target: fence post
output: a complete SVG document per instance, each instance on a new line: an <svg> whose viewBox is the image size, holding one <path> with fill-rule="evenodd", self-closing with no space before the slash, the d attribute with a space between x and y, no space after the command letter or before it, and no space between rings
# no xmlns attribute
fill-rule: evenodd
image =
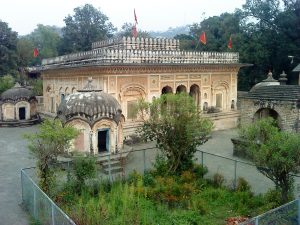
<svg viewBox="0 0 300 225"><path fill-rule="evenodd" d="M54 206L51 202L51 213L52 221L52 225L55 225L55 219L54 210Z"/></svg>
<svg viewBox="0 0 300 225"><path fill-rule="evenodd" d="M24 188L24 182L23 178L24 180L23 175L23 171L21 168L21 190L22 202L24 205L24 192L23 194L24 190L23 191Z"/></svg>
<svg viewBox="0 0 300 225"><path fill-rule="evenodd" d="M34 185L32 183L33 189L33 214L35 219L37 219L37 213L36 204L37 206L36 201L36 189Z"/></svg>
<svg viewBox="0 0 300 225"><path fill-rule="evenodd" d="M109 152L108 156L109 166L109 178L110 182L112 182L112 178L111 169L111 156Z"/></svg>
<svg viewBox="0 0 300 225"><path fill-rule="evenodd" d="M298 203L298 219L297 217L298 221L298 224L300 224L300 199L299 198L297 199Z"/></svg>
<svg viewBox="0 0 300 225"><path fill-rule="evenodd" d="M235 159L234 168L234 190L236 190L237 180L237 162Z"/></svg>
<svg viewBox="0 0 300 225"><path fill-rule="evenodd" d="M257 216L255 219L255 225L259 225L259 220Z"/></svg>
<svg viewBox="0 0 300 225"><path fill-rule="evenodd" d="M144 148L143 150L143 155L144 169L144 173L145 175L146 167L146 152Z"/></svg>

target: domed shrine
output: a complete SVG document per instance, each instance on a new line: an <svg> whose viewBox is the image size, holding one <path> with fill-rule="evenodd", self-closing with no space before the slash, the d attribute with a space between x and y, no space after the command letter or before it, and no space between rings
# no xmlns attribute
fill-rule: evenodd
<svg viewBox="0 0 300 225"><path fill-rule="evenodd" d="M66 125L70 125L78 129L81 132L74 142L73 149L80 152L96 154L108 152L115 153L123 147L123 138L122 125L124 121L124 117L122 113L121 107L117 100L111 95L100 90L95 89L92 85L92 79L89 77L88 84L81 90L79 90L75 93L69 95L63 99L58 108L57 113L57 117Z"/></svg>
<svg viewBox="0 0 300 225"><path fill-rule="evenodd" d="M0 97L0 126L18 126L31 125L40 122L40 118L37 112L37 100L34 95L33 91L27 88L21 86L17 82L14 87L3 92Z"/></svg>

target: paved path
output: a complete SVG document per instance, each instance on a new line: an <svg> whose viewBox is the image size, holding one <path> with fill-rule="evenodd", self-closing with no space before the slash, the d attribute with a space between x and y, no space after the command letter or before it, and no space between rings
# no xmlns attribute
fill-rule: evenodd
<svg viewBox="0 0 300 225"><path fill-rule="evenodd" d="M30 156L26 146L26 141L22 137L24 133L31 133L36 131L36 126L32 127L22 128L0 128L0 225L29 225L29 218L26 212L20 207L21 199L20 173L20 169L25 167L29 167L34 165L34 161Z"/></svg>

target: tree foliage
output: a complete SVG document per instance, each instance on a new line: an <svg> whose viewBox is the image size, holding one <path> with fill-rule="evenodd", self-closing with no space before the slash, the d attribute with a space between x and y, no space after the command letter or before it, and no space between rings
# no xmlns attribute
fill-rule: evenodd
<svg viewBox="0 0 300 225"><path fill-rule="evenodd" d="M256 165L258 170L264 175L273 181L277 189L280 190L281 194L282 203L287 202L289 194L292 190L293 180L291 173L298 173L300 164L300 136L297 134L281 131L279 129L275 121L271 118L267 118L258 121L246 127L241 130L241 137L246 139L249 143L249 147L248 152Z"/></svg>
<svg viewBox="0 0 300 225"><path fill-rule="evenodd" d="M74 9L74 15L68 15L64 20L66 26L62 29L63 35L62 45L61 48L61 52L66 53L90 50L91 48L92 42L99 41L112 37L113 32L115 29L112 24L109 20L108 17L99 10L95 8L89 4L85 5Z"/></svg>
<svg viewBox="0 0 300 225"><path fill-rule="evenodd" d="M25 137L29 142L28 147L32 154L36 157L37 161L37 167L40 181L40 185L43 190L48 194L54 179L54 174L50 167L51 163L55 162L58 155L66 152L70 146L72 140L78 135L78 131L74 128L69 126L63 126L59 120L46 120L40 125L38 133L25 135Z"/></svg>
<svg viewBox="0 0 300 225"><path fill-rule="evenodd" d="M8 25L7 23L3 22L0 19L0 76L2 76L8 74L15 74L17 70L17 57L16 53L17 43L17 32L12 31L12 30Z"/></svg>
<svg viewBox="0 0 300 225"><path fill-rule="evenodd" d="M116 36L121 37L125 36L126 37L131 37L132 35L132 31L134 24L132 23L124 23L122 26L120 31L118 32L117 32ZM138 37L149 38L151 37L149 33L147 31L139 30L138 31Z"/></svg>
<svg viewBox="0 0 300 225"><path fill-rule="evenodd" d="M168 170L169 173L179 173L185 170L191 169L193 165L192 159L197 147L205 142L209 133L212 131L212 121L202 117L201 114L196 107L192 98L186 94L178 94L174 95L166 94L168 95L163 95L159 98L152 101L152 103L140 102L138 107L139 115L144 118L144 122L138 132L145 140L157 141L157 147L160 149L167 160Z"/></svg>
<svg viewBox="0 0 300 225"><path fill-rule="evenodd" d="M0 94L14 86L15 81L14 77L13 77L10 75L6 75L2 77L0 77Z"/></svg>

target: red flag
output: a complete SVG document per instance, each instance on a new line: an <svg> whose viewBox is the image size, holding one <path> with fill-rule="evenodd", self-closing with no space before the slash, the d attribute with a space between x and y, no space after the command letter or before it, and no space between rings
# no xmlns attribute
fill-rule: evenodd
<svg viewBox="0 0 300 225"><path fill-rule="evenodd" d="M138 24L136 13L134 8L134 19L136 24Z"/></svg>
<svg viewBox="0 0 300 225"><path fill-rule="evenodd" d="M203 31L200 36L199 39L199 41L205 45L206 45L206 33Z"/></svg>
<svg viewBox="0 0 300 225"><path fill-rule="evenodd" d="M132 28L132 36L136 38L138 35L137 29L135 24Z"/></svg>
<svg viewBox="0 0 300 225"><path fill-rule="evenodd" d="M34 48L33 52L33 56L36 57L39 55L39 52L37 48Z"/></svg>
<svg viewBox="0 0 300 225"><path fill-rule="evenodd" d="M231 35L227 46L229 49L232 49L232 39Z"/></svg>

